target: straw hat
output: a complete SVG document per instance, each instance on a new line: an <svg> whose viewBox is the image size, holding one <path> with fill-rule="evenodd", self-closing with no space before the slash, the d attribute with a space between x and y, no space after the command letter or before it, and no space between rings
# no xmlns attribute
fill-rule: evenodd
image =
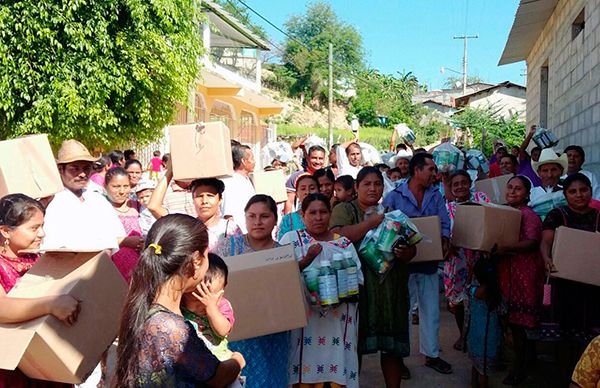
<svg viewBox="0 0 600 388"><path fill-rule="evenodd" d="M391 168L395 168L395 165L397 160L402 158L407 160L410 161L413 155L408 151L406 150L400 150L397 154L389 159L387 165Z"/></svg>
<svg viewBox="0 0 600 388"><path fill-rule="evenodd" d="M78 161L82 161L95 162L98 158L91 155L87 148L83 144L76 140L71 139L63 141L57 155L57 159L56 160L57 164L64 164L73 162Z"/></svg>
<svg viewBox="0 0 600 388"><path fill-rule="evenodd" d="M556 153L552 148L544 148L541 152L538 162L532 161L532 165L533 169L537 174L538 168L545 164L554 163L560 165L565 172L568 167L568 160L567 155L568 154L564 153L559 157Z"/></svg>

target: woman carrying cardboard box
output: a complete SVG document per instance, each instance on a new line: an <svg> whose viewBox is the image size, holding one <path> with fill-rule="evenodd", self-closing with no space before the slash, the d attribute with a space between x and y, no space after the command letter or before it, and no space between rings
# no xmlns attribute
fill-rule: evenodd
<svg viewBox="0 0 600 388"><path fill-rule="evenodd" d="M246 377L246 388L282 387L288 387L288 364L289 332L282 332L243 340L230 343L230 349L241 352L247 360L247 367L244 373ZM272 239L273 230L277 224L277 206L274 200L270 196L259 194L252 197L245 206L246 226L248 230L248 234L223 237L216 246L215 253L223 257L229 257L279 247L278 243Z"/></svg>
<svg viewBox="0 0 600 388"><path fill-rule="evenodd" d="M22 194L13 194L3 197L0 201L0 230L2 246L0 250L0 302L0 323L18 323L28 321L50 313L65 324L72 325L76 321L80 309L79 301L68 295L54 295L41 298L13 298L7 297L7 293L14 287L18 279L26 273L37 261L40 255L19 252L28 249L38 249L45 235L43 230L44 216L45 210L39 202ZM12 371L0 370L0 387L62 387L71 385L31 379L24 375L19 369Z"/></svg>
<svg viewBox="0 0 600 388"><path fill-rule="evenodd" d="M600 326L600 287L560 278L552 278L552 294L551 309L553 318L560 326L564 348L558 354L567 359L560 359L566 382L584 348L592 337L594 330ZM590 207L592 196L592 188L590 180L583 174L576 173L567 177L563 183L563 191L568 206L553 209L549 212L543 223L542 241L540 247L540 251L547 271L555 271L552 255L552 251L556 229L561 226L591 232L600 232L600 211ZM597 258L593 255L590 259Z"/></svg>
<svg viewBox="0 0 600 388"><path fill-rule="evenodd" d="M521 221L519 241L511 246L502 246L498 247L497 253L500 258L498 269L500 285L505 303L508 323L512 336L515 355L510 372L503 382L507 385L519 385L527 376L527 360L535 358L533 351L535 347L533 342L527 338L527 330L532 330L538 328L541 308L544 273L544 265L539 253L539 247L542 230L542 223L538 215L527 205L532 185L531 181L525 176L518 175L510 179L507 184L506 199L508 205L521 211Z"/></svg>

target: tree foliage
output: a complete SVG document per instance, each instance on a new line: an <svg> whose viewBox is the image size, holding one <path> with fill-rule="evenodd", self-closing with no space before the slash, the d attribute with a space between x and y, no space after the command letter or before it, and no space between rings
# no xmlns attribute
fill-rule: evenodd
<svg viewBox="0 0 600 388"><path fill-rule="evenodd" d="M302 95L312 99L326 100L328 75L328 59L329 43L333 44L333 60L336 66L334 70L334 88L338 81L343 81L349 78L348 74L363 68L363 59L364 55L361 36L355 28L339 19L330 5L322 1L318 1L309 5L305 14L291 16L285 23L286 30L294 39L287 38L285 42L285 49L283 57L284 64L294 75L296 79L290 89L290 94L294 96ZM305 49L307 45L311 49Z"/></svg>
<svg viewBox="0 0 600 388"><path fill-rule="evenodd" d="M522 142L525 135L525 123L521 121L518 115L516 114L507 119L499 116L499 109L493 106L483 109L478 109L467 107L460 114L455 114L452 118L455 127L459 128L466 131L472 136L473 142L470 146L474 148L480 148L485 129L485 141L483 145L483 150L486 155L492 154L492 141L498 138L503 140L509 146L519 146Z"/></svg>
<svg viewBox="0 0 600 388"><path fill-rule="evenodd" d="M67 138L76 138L96 149L134 140L145 142L158 138L162 128L172 120L177 100L185 102L199 71L199 57L202 53L199 5L193 0L94 0L38 1L26 0L0 3L0 137L4 138L33 133L48 133L55 144Z"/></svg>
<svg viewBox="0 0 600 388"><path fill-rule="evenodd" d="M461 76L451 75L447 77L446 78L444 82L444 86L451 89L458 88L462 87L463 77ZM467 78L467 85L472 85L472 84L484 82L479 76L473 75L468 75Z"/></svg>
<svg viewBox="0 0 600 388"><path fill-rule="evenodd" d="M388 117L388 124L405 123L412 127L416 125L416 121L421 110L412 103L412 97L418 86L417 78L411 73L401 73L397 76L382 74L376 70L362 72L360 79L356 81L356 95L350 102L350 113L356 115L362 126L380 126L378 116Z"/></svg>

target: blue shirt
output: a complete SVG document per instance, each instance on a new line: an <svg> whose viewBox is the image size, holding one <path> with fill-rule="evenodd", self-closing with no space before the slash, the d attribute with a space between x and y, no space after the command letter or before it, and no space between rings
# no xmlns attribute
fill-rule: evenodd
<svg viewBox="0 0 600 388"><path fill-rule="evenodd" d="M395 210L399 210L409 217L419 217L438 216L440 220L442 236L448 238L450 237L450 221L445 201L438 188L434 186L430 187L425 191L421 207L420 208L415 197L408 187L409 180L399 186L385 197L383 203L383 207ZM414 272L431 274L437 272L438 262L427 262L425 263L416 263L410 265L410 272Z"/></svg>

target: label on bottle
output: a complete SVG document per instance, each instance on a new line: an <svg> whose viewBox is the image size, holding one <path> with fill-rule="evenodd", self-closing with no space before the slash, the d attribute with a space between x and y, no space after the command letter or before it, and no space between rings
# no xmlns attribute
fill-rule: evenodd
<svg viewBox="0 0 600 388"><path fill-rule="evenodd" d="M318 271L314 270L309 270L304 272L305 279L306 283L310 296L310 302L314 305L318 304L319 300L318 294L319 290L318 275Z"/></svg>
<svg viewBox="0 0 600 388"><path fill-rule="evenodd" d="M319 296L321 306L326 306L333 305L339 303L337 288L337 282L335 274L328 274L326 275L319 275L318 282L319 280Z"/></svg>
<svg viewBox="0 0 600 388"><path fill-rule="evenodd" d="M351 266L346 269L347 273L347 290L349 296L359 295L359 292L358 275L356 266Z"/></svg>
<svg viewBox="0 0 600 388"><path fill-rule="evenodd" d="M347 269L337 269L336 272L337 279L338 293L338 297L341 299L346 298L348 295L347 273Z"/></svg>

